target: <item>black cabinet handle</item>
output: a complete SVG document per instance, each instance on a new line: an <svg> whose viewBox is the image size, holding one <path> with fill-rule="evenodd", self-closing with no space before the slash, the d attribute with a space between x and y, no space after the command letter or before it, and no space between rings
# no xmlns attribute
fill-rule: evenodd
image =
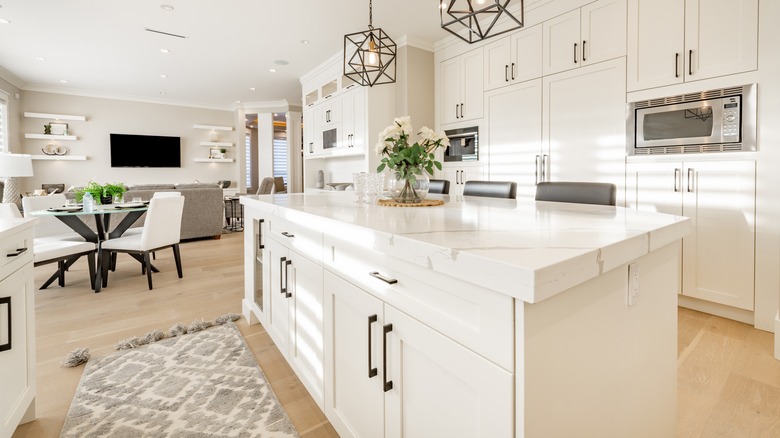
<svg viewBox="0 0 780 438"><path fill-rule="evenodd" d="M511 63L511 79L514 80L515 80L515 62Z"/></svg>
<svg viewBox="0 0 780 438"><path fill-rule="evenodd" d="M310 142L309 145L309 153L313 153L313 142Z"/></svg>
<svg viewBox="0 0 780 438"><path fill-rule="evenodd" d="M12 346L12 315L11 296L0 298L0 307L3 305L7 305L7 332L8 340L5 344L0 344L0 352L4 351L11 350Z"/></svg>
<svg viewBox="0 0 780 438"><path fill-rule="evenodd" d="M258 249L264 249L263 239L262 230L262 224L264 223L264 219L259 219L257 223L258 231Z"/></svg>
<svg viewBox="0 0 780 438"><path fill-rule="evenodd" d="M586 42L584 39L582 42L582 61L585 62L586 60Z"/></svg>
<svg viewBox="0 0 780 438"><path fill-rule="evenodd" d="M535 160L535 184L537 184L538 186L539 180L539 171L540 159L540 155L536 155Z"/></svg>
<svg viewBox="0 0 780 438"><path fill-rule="evenodd" d="M456 104L455 111L456 119L459 118L458 113L459 106L460 105Z"/></svg>
<svg viewBox="0 0 780 438"><path fill-rule="evenodd" d="M18 256L22 254L28 250L28 248L24 247L26 248L17 248L15 252L9 253L5 256L10 257L14 257Z"/></svg>
<svg viewBox="0 0 780 438"><path fill-rule="evenodd" d="M574 43L574 48L573 53L574 59L574 63L577 64L578 62L577 51L578 53L578 44L576 43Z"/></svg>
<svg viewBox="0 0 780 438"><path fill-rule="evenodd" d="M289 290L289 275L288 268L292 263L290 259L286 260L284 268L285 272L285 297L288 298L292 297L292 294Z"/></svg>
<svg viewBox="0 0 780 438"><path fill-rule="evenodd" d="M464 104L462 102L460 105L460 117L463 118L464 118L463 111Z"/></svg>
<svg viewBox="0 0 780 438"><path fill-rule="evenodd" d="M281 234L286 237L288 238L292 238L296 237L294 235L287 232L282 232Z"/></svg>
<svg viewBox="0 0 780 438"><path fill-rule="evenodd" d="M679 78L679 58L680 54L679 53L675 53L675 77L678 78Z"/></svg>
<svg viewBox="0 0 780 438"><path fill-rule="evenodd" d="M395 279L387 277L375 271L376 272L372 272L368 273L373 277L383 281L388 284L396 284L398 281Z"/></svg>
<svg viewBox="0 0 780 438"><path fill-rule="evenodd" d="M689 75L693 75L692 68L692 58L693 50L689 50L689 58L688 62L689 68Z"/></svg>
<svg viewBox="0 0 780 438"><path fill-rule="evenodd" d="M391 332L393 328L392 324L387 324L383 326L383 372L384 392L387 392L393 388L393 382L387 380L387 334Z"/></svg>
<svg viewBox="0 0 780 438"><path fill-rule="evenodd" d="M372 367L372 334L371 327L373 323L377 322L379 316L375 314L368 317L368 377L372 378L378 375L378 371L376 367Z"/></svg>
<svg viewBox="0 0 780 438"><path fill-rule="evenodd" d="M287 290L286 289L284 278L286 274L286 264L287 258L285 257L281 257L280 260L280 275L279 279L280 283L280 293L285 294L286 294Z"/></svg>
<svg viewBox="0 0 780 438"><path fill-rule="evenodd" d="M505 65L505 81L508 82L509 82L509 66L507 65Z"/></svg>

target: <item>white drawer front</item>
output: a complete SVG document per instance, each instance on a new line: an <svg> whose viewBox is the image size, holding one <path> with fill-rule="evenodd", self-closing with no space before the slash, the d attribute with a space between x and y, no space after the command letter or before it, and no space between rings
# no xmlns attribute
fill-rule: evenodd
<svg viewBox="0 0 780 438"><path fill-rule="evenodd" d="M301 255L316 263L321 265L322 261L323 233L314 229L301 226L293 223L283 218L276 216L268 216L267 223L268 237L272 238L288 248L292 249Z"/></svg>
<svg viewBox="0 0 780 438"><path fill-rule="evenodd" d="M360 246L326 234L324 238L325 266L329 270L468 348L510 371L514 369L514 308L512 298L475 285L467 285L446 276Z"/></svg>
<svg viewBox="0 0 780 438"><path fill-rule="evenodd" d="M8 235L0 241L0 280L7 277L33 259L33 250L32 233L28 231Z"/></svg>

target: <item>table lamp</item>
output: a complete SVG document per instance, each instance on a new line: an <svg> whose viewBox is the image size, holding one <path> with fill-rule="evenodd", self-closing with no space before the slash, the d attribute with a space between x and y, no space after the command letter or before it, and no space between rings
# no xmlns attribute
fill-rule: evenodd
<svg viewBox="0 0 780 438"><path fill-rule="evenodd" d="M3 203L19 203L20 196L20 189L17 177L29 177L34 175L33 172L31 155L0 153L0 178L5 178L5 182L3 194Z"/></svg>

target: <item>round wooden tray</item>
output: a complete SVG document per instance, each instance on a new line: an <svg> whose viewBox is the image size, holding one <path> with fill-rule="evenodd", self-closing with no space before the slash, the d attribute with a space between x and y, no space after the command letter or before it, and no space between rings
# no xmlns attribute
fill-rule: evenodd
<svg viewBox="0 0 780 438"><path fill-rule="evenodd" d="M424 207L439 206L444 204L444 200L424 199L418 203L400 203L395 201L391 199L380 199L377 204L382 206L399 207Z"/></svg>

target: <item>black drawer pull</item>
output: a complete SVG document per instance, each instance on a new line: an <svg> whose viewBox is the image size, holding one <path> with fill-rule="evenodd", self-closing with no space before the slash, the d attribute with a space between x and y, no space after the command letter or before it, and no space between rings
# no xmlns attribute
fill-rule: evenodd
<svg viewBox="0 0 780 438"><path fill-rule="evenodd" d="M296 237L294 235L287 232L283 232L280 234L288 238L292 238Z"/></svg>
<svg viewBox="0 0 780 438"><path fill-rule="evenodd" d="M368 317L368 377L371 378L377 376L378 372L377 368L372 366L372 337L371 324L378 321L378 315L375 314Z"/></svg>
<svg viewBox="0 0 780 438"><path fill-rule="evenodd" d="M262 228L264 221L264 219L259 219L257 223L258 231L258 249L264 249L263 239Z"/></svg>
<svg viewBox="0 0 780 438"><path fill-rule="evenodd" d="M388 392L389 390L393 389L393 382L387 380L387 334L391 332L393 328L392 324L387 324L383 326L383 372L384 388L384 392Z"/></svg>
<svg viewBox="0 0 780 438"><path fill-rule="evenodd" d="M7 254L7 257L14 257L18 256L22 254L28 250L28 248L24 247L26 248L17 248L15 252Z"/></svg>
<svg viewBox="0 0 780 438"><path fill-rule="evenodd" d="M370 272L369 275L385 282L388 284L396 284L398 281L395 279L387 277L375 271L376 272Z"/></svg>

